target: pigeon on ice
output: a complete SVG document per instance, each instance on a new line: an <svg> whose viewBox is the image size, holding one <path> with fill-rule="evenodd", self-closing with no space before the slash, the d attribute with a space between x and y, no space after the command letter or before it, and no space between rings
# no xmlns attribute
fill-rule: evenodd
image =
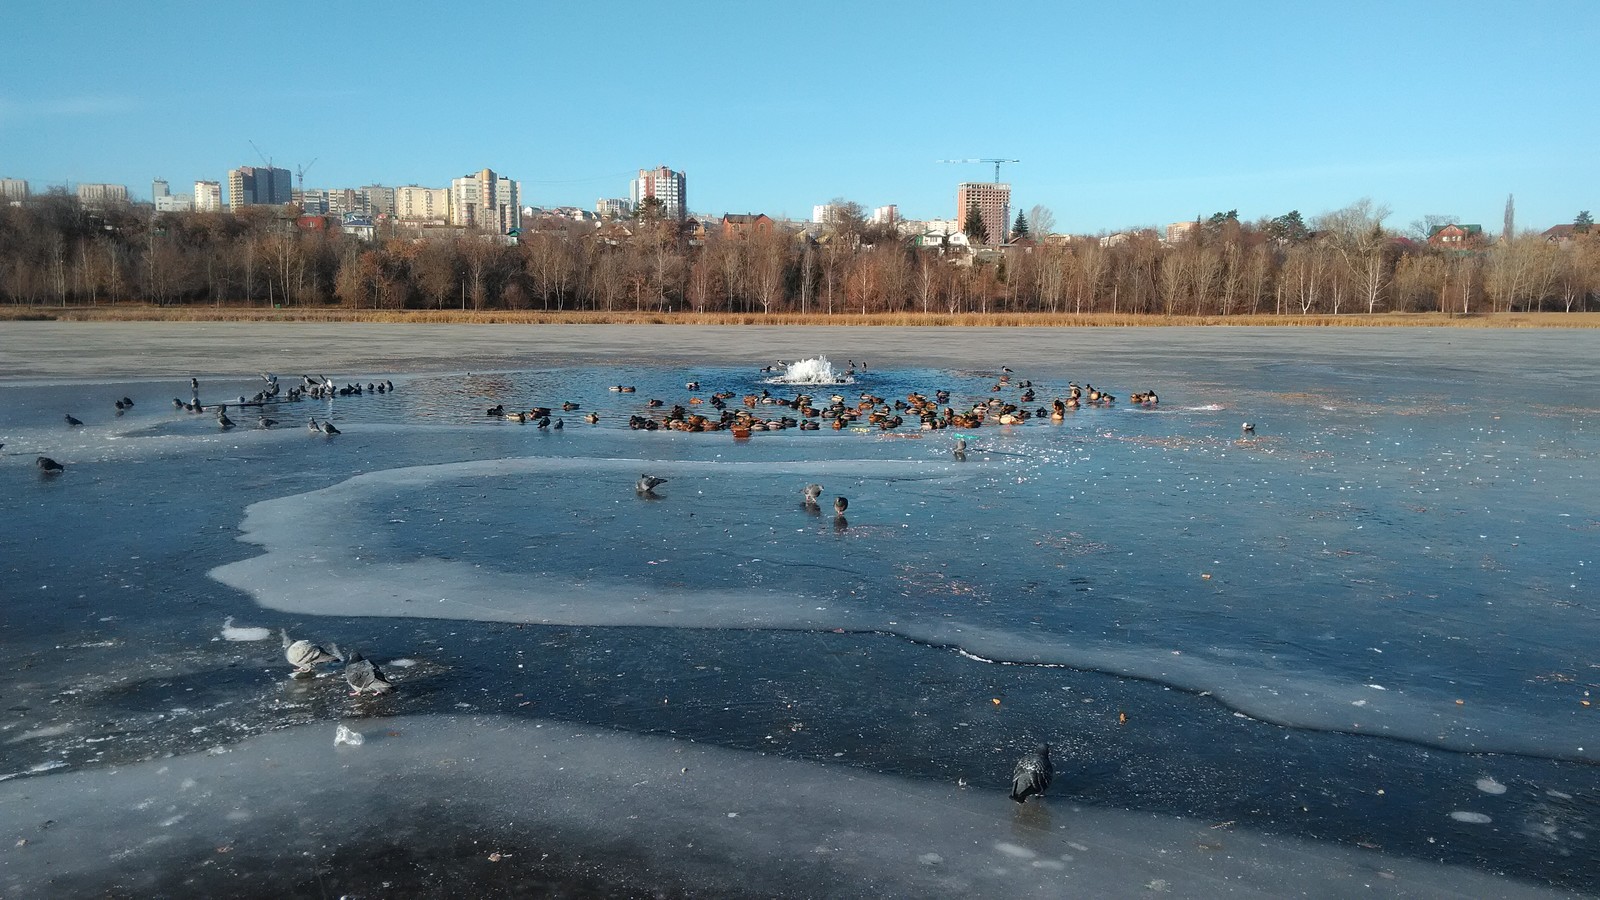
<svg viewBox="0 0 1600 900"><path fill-rule="evenodd" d="M84 423L83 422L70 414L65 414L65 420L68 425L73 427L80 426Z"/></svg>
<svg viewBox="0 0 1600 900"><path fill-rule="evenodd" d="M642 474L636 484L636 492L643 494L653 494L654 488L662 484L666 483L667 479L647 474Z"/></svg>
<svg viewBox="0 0 1600 900"><path fill-rule="evenodd" d="M803 489L803 501L806 506L817 506L818 499L823 490L822 484L807 484Z"/></svg>
<svg viewBox="0 0 1600 900"><path fill-rule="evenodd" d="M324 420L321 425L321 428L324 434L329 435L336 435L341 433L340 430L335 427L331 421Z"/></svg>
<svg viewBox="0 0 1600 900"><path fill-rule="evenodd" d="M376 664L366 658L358 651L352 650L345 658L344 677L352 689L352 695L371 693L380 695L392 691L393 686Z"/></svg>
<svg viewBox="0 0 1600 900"><path fill-rule="evenodd" d="M286 660L295 667L295 676L311 673L316 665L321 663L335 661L338 657L321 647L307 640L291 640L284 629L279 629Z"/></svg>
<svg viewBox="0 0 1600 900"><path fill-rule="evenodd" d="M1042 795L1050 784L1053 776L1053 769L1049 754L1049 745L1040 745L1037 750L1022 757L1016 764L1013 774L1013 783L1009 797L1019 803L1024 803L1030 795Z"/></svg>

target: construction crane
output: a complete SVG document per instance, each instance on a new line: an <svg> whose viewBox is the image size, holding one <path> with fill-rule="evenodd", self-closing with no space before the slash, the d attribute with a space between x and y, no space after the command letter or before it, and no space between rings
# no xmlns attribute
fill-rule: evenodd
<svg viewBox="0 0 1600 900"><path fill-rule="evenodd" d="M303 196L304 193L304 174L311 169L314 165L318 158L314 158L311 163L301 166L297 166L297 171L298 187Z"/></svg>
<svg viewBox="0 0 1600 900"><path fill-rule="evenodd" d="M950 159L940 160L937 162L946 163L966 164L975 163L992 163L995 167L995 182L1000 183L1000 165L1008 163L1017 163L1021 160L1013 159L984 158L980 159Z"/></svg>
<svg viewBox="0 0 1600 900"><path fill-rule="evenodd" d="M248 141L266 166L269 169L273 167L271 159L266 156L255 143L253 140Z"/></svg>

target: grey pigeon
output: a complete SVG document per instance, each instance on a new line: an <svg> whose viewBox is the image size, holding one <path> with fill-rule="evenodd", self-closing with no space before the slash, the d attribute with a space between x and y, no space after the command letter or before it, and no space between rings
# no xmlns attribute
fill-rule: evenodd
<svg viewBox="0 0 1600 900"><path fill-rule="evenodd" d="M51 458L43 456L38 456L35 463L42 473L49 474L59 473L64 471L64 466Z"/></svg>
<svg viewBox="0 0 1600 900"><path fill-rule="evenodd" d="M65 414L65 422L70 426L80 426L84 423L70 414Z"/></svg>
<svg viewBox="0 0 1600 900"><path fill-rule="evenodd" d="M643 494L653 494L654 488L661 484L666 483L667 479L647 474L642 474L636 484L636 492Z"/></svg>
<svg viewBox="0 0 1600 900"><path fill-rule="evenodd" d="M296 675L310 673L317 664L338 660L335 655L308 640L291 640L284 629L279 630L286 659L294 666Z"/></svg>
<svg viewBox="0 0 1600 900"><path fill-rule="evenodd" d="M965 438L958 438L955 443L953 449L953 453L959 458L964 455L968 448L967 442Z"/></svg>
<svg viewBox="0 0 1600 900"><path fill-rule="evenodd" d="M817 505L818 499L823 490L823 486L820 484L813 483L805 485L802 492L804 505L813 506Z"/></svg>
<svg viewBox="0 0 1600 900"><path fill-rule="evenodd" d="M1049 745L1043 744L1035 751L1025 755L1017 762L1013 774L1013 783L1009 797L1019 803L1024 803L1030 795L1042 795L1049 786L1053 776L1053 769L1049 754Z"/></svg>
<svg viewBox="0 0 1600 900"><path fill-rule="evenodd" d="M322 431L320 425L314 417L309 420L308 430L312 433L320 434Z"/></svg>
<svg viewBox="0 0 1600 900"><path fill-rule="evenodd" d="M352 650L345 658L344 676L354 695L369 693L381 695L393 691L393 686L376 664L366 658L358 651Z"/></svg>
<svg viewBox="0 0 1600 900"><path fill-rule="evenodd" d="M331 422L325 420L322 424L322 431L328 435L336 435L342 433Z"/></svg>

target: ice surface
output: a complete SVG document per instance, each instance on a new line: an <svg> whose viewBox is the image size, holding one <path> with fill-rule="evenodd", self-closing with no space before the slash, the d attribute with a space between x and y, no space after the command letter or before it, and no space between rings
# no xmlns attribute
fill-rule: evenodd
<svg viewBox="0 0 1600 900"><path fill-rule="evenodd" d="M1260 867L1304 873L1301 858L1375 860L1371 883L1396 893L1448 893L1449 880L1401 891L1409 867L1443 861L1581 892L1600 891L1600 769L1592 765L1600 332L34 327L14 322L0 343L0 504L6 509L0 795L62 798L99 778L172 765L165 791L144 780L141 821L170 847L194 848L187 858L161 857L166 872L294 873L307 879L284 893L323 896L329 873L372 874L370 860L414 852L414 870L449 882L340 885L349 894L440 894L444 883L527 887L523 865L584 885L584 864L674 854L693 840L668 806L640 803L643 776L609 774L583 759L556 776L506 748L540 732L678 735L672 754L716 750L692 765L665 765L667 774L728 769L755 805L694 799L713 834L762 821L764 804L783 802L748 779L834 792L849 840L826 841L795 826L774 836L815 849L809 870L790 863L793 847L720 837L636 892L737 894L731 871L756 887L809 883L813 869L843 865L840 883L886 895L997 893L969 869L1069 877L1119 820L1186 824L1170 845L1139 839L1127 891L1214 895L1221 884L1184 881L1223 863L1185 854L1243 857L1232 835L1265 844ZM953 431L766 432L736 443L728 435L630 432L648 398L687 403L683 383L776 399L811 390L759 372L770 359L873 357L846 399L952 391L951 406L1018 400L1018 380L1031 379L1043 402L1073 381L1161 393L1161 406L1082 409L1061 423L959 429L970 436L967 460L954 460ZM190 369L207 400L254 392L259 368L285 372L311 347L321 357L298 364L338 382L392 376L400 392L301 404L275 416L291 424L219 433L212 417L174 412L170 396L187 394ZM1056 845L995 831L989 807L1020 747L1041 739L1061 748L1056 796L1042 806L1086 825ZM368 650L401 689L382 699L352 698L336 675L293 679L275 641L222 641L217 627L279 628ZM285 796L217 809L258 847L287 847L290 855L241 854L201 808L168 800L206 791L228 795L203 767L254 760ZM546 837L508 825L543 798L535 778L584 777L601 788ZM367 768L420 731L415 767L432 758L420 797ZM483 415L575 400L599 425L569 413L562 432ZM445 713L495 711L464 745L438 733ZM799 503L801 485L849 498L849 519L813 513ZM1129 880L1092 868L1076 894L1115 895ZM332 441L305 435L303 416L337 419L346 432ZM49 373L178 371L180 378L57 378ZM642 470L670 477L656 501L637 497L631 486ZM893 797L949 791L955 804L909 809ZM54 834L41 815L8 866ZM69 466L62 478L40 479L32 455L43 453ZM364 735L361 750L327 746L340 724ZM651 753L595 757L626 769L650 768ZM1457 895L1501 896L1515 883L1475 882ZM985 818L988 830L955 835L942 819ZM446 802L481 756L478 787ZM822 778L794 778L783 765L817 766ZM850 802L855 785L886 817ZM197 883L142 894L204 894ZM137 405L117 418L112 398L135 397Z"/></svg>
<svg viewBox="0 0 1600 900"><path fill-rule="evenodd" d="M1484 873L1267 835L1230 825L1081 807L1060 791L1020 808L999 791L986 792L550 721L473 717L407 717L385 720L361 752L330 756L324 732L310 725L251 738L224 755L200 754L0 786L0 805L8 814L0 832L0 890L8 896L131 894L229 894L239 890L340 893L406 893L424 876L441 883L484 877L491 863L513 868L496 876L530 879L582 854L585 868L610 888L696 884L698 894L723 896L960 897L1145 896L1156 881L1180 897L1324 895L1536 897L1560 894ZM455 840L438 827L442 797L458 830L472 840ZM433 860L425 876L417 875L419 859ZM307 820L307 803L326 813ZM102 827L108 810L120 825Z"/></svg>
<svg viewBox="0 0 1600 900"><path fill-rule="evenodd" d="M259 641L269 639L272 635L271 629L264 627L242 627L233 625L234 618L230 616L225 619L221 635L224 640L233 641Z"/></svg>

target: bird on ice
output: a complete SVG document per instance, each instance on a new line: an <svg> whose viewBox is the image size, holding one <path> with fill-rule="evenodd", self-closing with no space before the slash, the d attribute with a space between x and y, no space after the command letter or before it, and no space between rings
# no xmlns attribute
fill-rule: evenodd
<svg viewBox="0 0 1600 900"><path fill-rule="evenodd" d="M834 500L834 510L837 516L843 516L849 505L849 502L846 497L840 496Z"/></svg>
<svg viewBox="0 0 1600 900"><path fill-rule="evenodd" d="M1255 435L1255 425L1250 422L1243 422L1241 428L1241 432L1246 435Z"/></svg>
<svg viewBox="0 0 1600 900"><path fill-rule="evenodd" d="M371 693L380 695L393 691L393 686L376 664L366 658L358 651L352 650L345 658L344 676L352 691L352 695Z"/></svg>
<svg viewBox="0 0 1600 900"><path fill-rule="evenodd" d="M338 657L308 640L291 640L284 629L280 629L280 635L285 656L289 663L295 667L294 675L311 673L316 665L326 662L335 661Z"/></svg>
<svg viewBox="0 0 1600 900"><path fill-rule="evenodd" d="M1053 769L1049 754L1049 745L1043 744L1034 752L1024 755L1017 763L1013 772L1013 780L1010 798L1019 803L1024 803L1030 795L1042 795L1050 784L1053 776Z"/></svg>
<svg viewBox="0 0 1600 900"><path fill-rule="evenodd" d="M808 484L802 489L803 501L806 506L816 506L823 489L822 484Z"/></svg>
<svg viewBox="0 0 1600 900"><path fill-rule="evenodd" d="M258 426L262 429L269 429L277 424L277 420L263 416L258 418Z"/></svg>
<svg viewBox="0 0 1600 900"><path fill-rule="evenodd" d="M73 427L80 426L84 423L70 414L65 414L65 420L68 425Z"/></svg>
<svg viewBox="0 0 1600 900"><path fill-rule="evenodd" d="M653 494L655 488L661 484L666 483L667 479L647 474L642 474L636 484L636 492L640 494Z"/></svg>
<svg viewBox="0 0 1600 900"><path fill-rule="evenodd" d="M314 417L309 420L308 430L312 433L318 434L322 433L322 429L316 419Z"/></svg>
<svg viewBox="0 0 1600 900"><path fill-rule="evenodd" d="M235 427L235 423L226 415L225 406L218 406L218 411L217 418L219 427L225 430Z"/></svg>
<svg viewBox="0 0 1600 900"><path fill-rule="evenodd" d="M324 420L321 424L321 428L324 434L329 435L336 435L341 433L340 430L335 427L331 421Z"/></svg>
<svg viewBox="0 0 1600 900"><path fill-rule="evenodd" d="M36 464L43 474L55 474L64 471L64 466L51 458L43 456L36 457Z"/></svg>

